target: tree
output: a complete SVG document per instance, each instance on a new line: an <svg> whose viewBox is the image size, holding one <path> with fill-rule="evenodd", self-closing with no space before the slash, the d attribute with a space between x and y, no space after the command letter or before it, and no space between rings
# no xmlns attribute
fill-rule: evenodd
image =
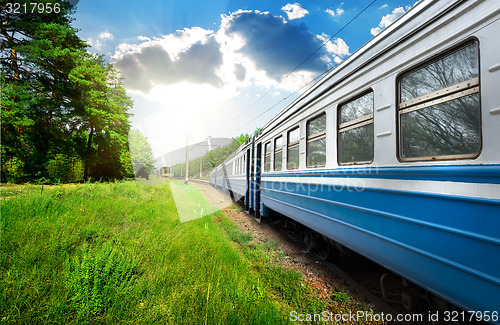
<svg viewBox="0 0 500 325"><path fill-rule="evenodd" d="M40 13L31 9L32 4L28 1L15 1L22 6L17 14L2 0L0 14L3 23L0 28L1 46L0 50L2 105L1 148L3 181L27 181L55 177L54 166L58 167L58 162L71 162L72 166L82 166L74 158L84 162L83 178L108 179L129 177L133 174L128 149L128 133L130 128L128 111L132 105L132 101L126 95L116 70L109 65L105 65L102 57L89 54L85 49L89 46L76 35L76 30L70 26L71 7L67 1L45 1L37 1L53 8L57 4L60 10ZM24 5L31 10L24 11Z"/></svg>
<svg viewBox="0 0 500 325"><path fill-rule="evenodd" d="M3 178L25 180L48 176L45 171L51 157L58 153L67 151L71 137L67 137L67 131L64 127L66 115L71 108L67 105L73 88L66 75L74 68L74 58L84 53L86 44L76 36L76 31L70 25L70 8L67 2L51 1L60 5L60 12L43 13L20 10L19 13L9 11L6 2L1 3L0 17L3 23L0 29L1 45L0 49L2 105L2 168ZM23 5L31 6L29 1L15 1ZM16 170L17 174L12 176L12 170Z"/></svg>
<svg viewBox="0 0 500 325"><path fill-rule="evenodd" d="M243 145L244 144L246 140L248 140L250 136L248 135L250 134L243 134L243 133L235 139L239 144L239 145Z"/></svg>
<svg viewBox="0 0 500 325"><path fill-rule="evenodd" d="M72 102L75 108L74 112L75 122L73 126L76 130L75 135L83 145L80 152L85 162L84 173L85 181L90 177L94 179L119 179L132 176L132 167L128 150L128 134L130 127L128 110L132 107L132 101L127 96L120 80L111 65L105 66L103 58L89 54L80 58L78 66L70 72L69 78L74 84L77 90Z"/></svg>
<svg viewBox="0 0 500 325"><path fill-rule="evenodd" d="M136 177L143 177L147 179L154 169L154 161L152 151L146 137L145 138L139 130L131 130L129 134L129 142L130 154L134 171Z"/></svg>

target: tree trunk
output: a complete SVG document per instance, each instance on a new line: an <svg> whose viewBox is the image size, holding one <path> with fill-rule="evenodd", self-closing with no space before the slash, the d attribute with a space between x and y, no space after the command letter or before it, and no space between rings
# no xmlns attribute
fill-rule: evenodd
<svg viewBox="0 0 500 325"><path fill-rule="evenodd" d="M87 144L87 148L86 155L84 170L84 179L85 183L88 179L88 176L89 166L91 162L91 147L94 130L93 126L91 126L91 127Z"/></svg>

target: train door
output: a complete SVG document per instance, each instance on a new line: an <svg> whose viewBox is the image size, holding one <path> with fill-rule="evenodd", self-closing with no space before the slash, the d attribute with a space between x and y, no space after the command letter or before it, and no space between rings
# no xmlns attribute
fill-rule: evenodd
<svg viewBox="0 0 500 325"><path fill-rule="evenodd" d="M255 213L255 217L259 218L260 216L260 192L261 170L261 155L262 143L258 143L256 147L256 154L255 165L256 169L255 174L255 205L254 209Z"/></svg>
<svg viewBox="0 0 500 325"><path fill-rule="evenodd" d="M249 188L249 212L253 212L255 207L255 136L252 136L251 153L250 157L249 158L250 162L249 179L250 177Z"/></svg>
<svg viewBox="0 0 500 325"><path fill-rule="evenodd" d="M261 160L261 143L257 144L255 142L255 135L252 140L252 144L250 154L248 158L249 162L249 173L247 173L249 181L249 202L248 211L253 212L258 217L260 208L260 188L261 168L260 164Z"/></svg>
<svg viewBox="0 0 500 325"><path fill-rule="evenodd" d="M249 212L250 202L250 183L251 163L250 164L251 157L251 151L250 147L247 151L245 158L246 160L245 168L246 182L246 186L245 205L245 210Z"/></svg>

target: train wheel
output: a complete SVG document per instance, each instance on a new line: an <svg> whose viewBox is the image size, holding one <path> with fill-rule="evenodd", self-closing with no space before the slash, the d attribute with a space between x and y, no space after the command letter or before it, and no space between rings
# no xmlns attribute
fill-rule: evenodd
<svg viewBox="0 0 500 325"><path fill-rule="evenodd" d="M322 239L315 233L312 231L305 231L304 234L302 243L306 246L304 253L309 253L312 249L316 249L320 247Z"/></svg>
<svg viewBox="0 0 500 325"><path fill-rule="evenodd" d="M441 298L429 292L426 292L426 296L428 304L435 309L441 311L447 311L452 310L453 306L453 305Z"/></svg>
<svg viewBox="0 0 500 325"><path fill-rule="evenodd" d="M402 298L401 302L407 311L408 311L412 312L417 310L418 308L419 302L418 297L404 291L402 293L401 300Z"/></svg>
<svg viewBox="0 0 500 325"><path fill-rule="evenodd" d="M320 245L318 249L317 248L317 252L319 256L322 260L327 260L329 259L332 252L332 247L329 242L330 241L323 239L325 238L321 238Z"/></svg>
<svg viewBox="0 0 500 325"><path fill-rule="evenodd" d="M401 302L408 312L416 312L424 310L427 304L425 300L425 292L417 286L411 283L407 279L402 278L402 282L404 287L401 294Z"/></svg>

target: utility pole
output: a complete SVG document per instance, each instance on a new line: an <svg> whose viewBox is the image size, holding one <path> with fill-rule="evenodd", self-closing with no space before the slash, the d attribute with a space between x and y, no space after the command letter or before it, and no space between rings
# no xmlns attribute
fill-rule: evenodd
<svg viewBox="0 0 500 325"><path fill-rule="evenodd" d="M187 133L186 138L186 153L185 166L186 164L185 171L185 180L184 182L187 186L188 182L188 142L189 136Z"/></svg>
<svg viewBox="0 0 500 325"><path fill-rule="evenodd" d="M199 177L201 180L202 176L202 160L203 156L201 156L200 159L200 172Z"/></svg>

